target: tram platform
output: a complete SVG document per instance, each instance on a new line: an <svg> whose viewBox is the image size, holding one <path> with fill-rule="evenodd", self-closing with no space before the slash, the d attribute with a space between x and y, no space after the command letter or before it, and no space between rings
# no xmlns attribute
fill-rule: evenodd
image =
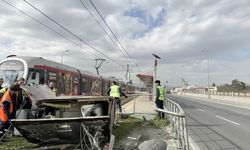
<svg viewBox="0 0 250 150"><path fill-rule="evenodd" d="M137 97L127 103L122 106L123 112L125 114L131 114L131 116L142 119L150 120L154 118L156 114L156 110L155 112L156 107L154 101L151 99L150 98L149 94L144 94L142 95Z"/></svg>

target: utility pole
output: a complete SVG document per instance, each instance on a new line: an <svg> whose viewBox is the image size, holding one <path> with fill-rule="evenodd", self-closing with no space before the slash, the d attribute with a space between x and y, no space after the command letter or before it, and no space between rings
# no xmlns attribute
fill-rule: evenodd
<svg viewBox="0 0 250 150"><path fill-rule="evenodd" d="M99 58L94 60L96 61L95 66L98 76L99 74L99 69L101 65L105 60L106 59ZM98 64L98 62L99 62L99 63Z"/></svg>
<svg viewBox="0 0 250 150"><path fill-rule="evenodd" d="M154 63L153 78L153 92L154 98L155 100L156 92L156 87L155 83L157 76L157 65L158 61L157 63L158 59L162 59L157 55L155 54L151 54L154 56Z"/></svg>
<svg viewBox="0 0 250 150"><path fill-rule="evenodd" d="M126 75L126 80L127 84L130 83L130 77L129 68L129 64L127 64Z"/></svg>
<svg viewBox="0 0 250 150"><path fill-rule="evenodd" d="M209 54L207 54L207 71L208 73L207 74L208 78L207 76L208 80L208 98L210 99L211 98L210 87L210 71L209 64L210 66L209 60L210 62L209 58ZM207 53L208 53L208 52L207 51Z"/></svg>
<svg viewBox="0 0 250 150"><path fill-rule="evenodd" d="M203 50L201 51L207 54L207 77L208 91L208 99L212 98L211 97L209 87L210 89L210 75L209 62L210 64L209 60L210 62L209 58L209 54L208 50Z"/></svg>

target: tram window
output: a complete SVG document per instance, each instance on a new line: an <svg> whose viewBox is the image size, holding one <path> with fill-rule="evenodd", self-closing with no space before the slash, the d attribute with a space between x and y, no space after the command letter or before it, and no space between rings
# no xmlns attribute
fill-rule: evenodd
<svg viewBox="0 0 250 150"><path fill-rule="evenodd" d="M0 65L0 77L4 79L3 87L7 87L12 84L16 82L16 80L20 78L21 77L23 77L24 71L24 66L22 62L15 60L9 60L2 62Z"/></svg>
<svg viewBox="0 0 250 150"><path fill-rule="evenodd" d="M32 73L31 79L34 80L36 79L36 74L37 73L33 72Z"/></svg>
<svg viewBox="0 0 250 150"><path fill-rule="evenodd" d="M37 72L30 72L30 74L28 78L28 84L39 84L40 74Z"/></svg>

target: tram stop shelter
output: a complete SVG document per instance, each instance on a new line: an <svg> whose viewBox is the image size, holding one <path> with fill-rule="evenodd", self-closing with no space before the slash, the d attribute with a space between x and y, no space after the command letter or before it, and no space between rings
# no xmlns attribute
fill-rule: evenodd
<svg viewBox="0 0 250 150"><path fill-rule="evenodd" d="M140 73L136 75L140 80L141 81L143 82L147 89L148 88L152 88L153 86L153 75L149 74Z"/></svg>

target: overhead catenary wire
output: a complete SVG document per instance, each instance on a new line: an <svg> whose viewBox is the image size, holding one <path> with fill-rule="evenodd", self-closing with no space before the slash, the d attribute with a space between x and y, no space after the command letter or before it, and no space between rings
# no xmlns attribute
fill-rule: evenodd
<svg viewBox="0 0 250 150"><path fill-rule="evenodd" d="M53 22L64 30L69 33L80 41L87 45L88 46L92 49L104 56L109 59L113 62L120 66L125 70L127 69L121 64L105 54L99 50L88 43L84 40L78 36L62 25L50 17L39 9L27 1L25 0L23 1L40 13Z"/></svg>
<svg viewBox="0 0 250 150"><path fill-rule="evenodd" d="M141 71L138 65L130 55L127 51L123 45L119 40L108 24L103 17L95 5L92 1L93 0L89 0L91 4L101 18L102 20L105 24L116 40L121 47L124 52L125 50L125 52L127 55L133 62L137 67L140 72L141 72Z"/></svg>
<svg viewBox="0 0 250 150"><path fill-rule="evenodd" d="M39 24L50 30L58 35L62 37L70 42L71 42L77 46L81 46L79 47L82 48L81 45L80 45L76 42L68 38L62 34L52 28L47 25L43 23L37 19L33 17L27 13L18 8L5 0L3 0L1 1L7 4L7 5L17 10L24 15L28 17ZM97 58L98 58L94 53L93 55Z"/></svg>
<svg viewBox="0 0 250 150"><path fill-rule="evenodd" d="M116 47L118 47L117 44L107 32L97 19L94 15L90 10L91 9L87 9L89 8L84 4L82 0L80 0L80 1L82 5L88 12L99 26L102 30L108 37ZM124 52L122 51L121 51L124 56L125 56Z"/></svg>
<svg viewBox="0 0 250 150"><path fill-rule="evenodd" d="M38 23L43 26L54 32L60 36L73 43L77 45L79 45L79 44L68 38L62 34L58 32L52 28L47 25L43 23L37 19L31 16L25 12L13 5L5 0L2 0L3 2L19 11L20 12L30 18Z"/></svg>
<svg viewBox="0 0 250 150"><path fill-rule="evenodd" d="M15 6L5 0L2 0L2 1L11 7L19 11L19 12L33 20L46 28L52 31L63 38L81 48L81 45L74 41L68 38L62 34L52 28L47 25L43 23L37 19L28 14ZM93 55L97 58L97 57L94 53Z"/></svg>

